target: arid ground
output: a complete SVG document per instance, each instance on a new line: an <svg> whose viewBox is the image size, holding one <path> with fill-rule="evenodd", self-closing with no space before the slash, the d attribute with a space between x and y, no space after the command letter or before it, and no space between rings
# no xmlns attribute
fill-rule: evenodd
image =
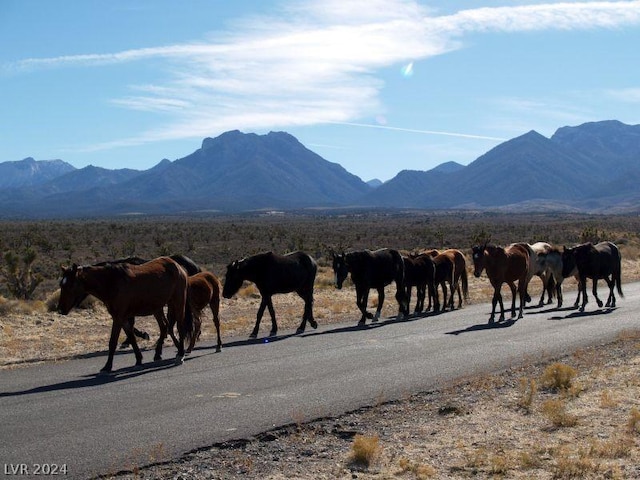
<svg viewBox="0 0 640 480"><path fill-rule="evenodd" d="M172 462L166 457L161 444L131 453L131 460L104 475L135 478L257 478L286 479L356 478L369 479L400 478L640 478L640 329L621 336L616 342L568 353L567 357L531 359L510 371L456 380L437 391L418 393L400 401L388 402L382 397L378 404L342 416L303 424L293 417L290 425L252 438L201 449ZM595 218L539 219L535 222L501 217L495 221L484 217L459 232L461 219L431 220L415 227L431 240L419 242L419 233L406 227L404 236L394 237L403 221L379 222L377 218L336 223L320 242L309 225L297 223L297 233L267 220L268 235L247 220L226 221L208 229L216 232L210 237L202 233L202 223L196 222L191 230L150 222L147 231L132 223L54 224L46 236L46 225L19 224L6 228L0 244L4 249L19 249L26 230L30 243L39 247L40 270L46 277L32 301L21 301L0 297L0 368L32 368L40 362L64 361L82 355L105 351L110 328L109 316L100 302L92 302L64 317L50 310L55 301L57 264L70 262L85 263L136 253L149 256L183 243L192 247L187 254L223 278L225 262L262 249L287 250L285 243L320 251L327 247L342 248L391 246L408 250L433 246L460 247L467 253L474 235L487 232L492 238L534 241L560 227L556 242L577 243L588 235L604 236L620 243L623 254L623 283L640 280L638 219L624 217L608 223ZM332 285L333 274L326 260L321 260L316 286L315 316L319 323L357 322L354 290L350 284L338 292ZM248 335L254 322L260 295L249 283L231 300L221 300L222 338ZM296 328L303 303L290 294L273 297L281 331ZM470 303L487 303L492 293L487 278L470 278ZM140 318L135 324L150 333L153 340L141 342L149 351L158 329L153 318ZM214 331L209 312L205 314L202 341L213 341ZM565 304L574 302L576 284L571 278L565 284ZM243 245L238 243L237 232L259 232ZM386 301L383 316L395 316L398 306ZM530 290L534 299L539 294L540 280L533 278ZM225 236L228 248L221 253L216 242ZM261 334L269 332L269 321L264 318ZM218 252L216 256L204 252L204 244ZM369 305L377 303L373 291ZM64 230L65 241L57 241Z"/></svg>

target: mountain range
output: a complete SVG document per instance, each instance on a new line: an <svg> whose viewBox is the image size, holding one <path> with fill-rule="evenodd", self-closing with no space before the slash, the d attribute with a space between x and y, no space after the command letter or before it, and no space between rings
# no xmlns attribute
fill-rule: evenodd
<svg viewBox="0 0 640 480"><path fill-rule="evenodd" d="M205 138L197 151L175 161L165 159L149 170L107 169L91 166L79 169L61 160L37 161L31 158L0 163L0 218L57 218L106 216L132 214L171 214L203 212L236 212L262 210L329 209L344 207L418 209L461 209L555 211L610 213L640 212L640 125L627 125L615 120L559 128L550 139L532 131L498 145L466 166L448 161L428 171L404 170L387 182L370 181L366 183L336 163L329 162L307 148L287 132L274 132L264 135L229 131L215 138Z"/></svg>

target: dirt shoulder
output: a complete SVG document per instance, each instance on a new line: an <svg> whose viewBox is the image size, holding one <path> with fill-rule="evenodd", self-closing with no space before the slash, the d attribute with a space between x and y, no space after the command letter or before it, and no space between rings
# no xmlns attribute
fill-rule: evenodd
<svg viewBox="0 0 640 480"><path fill-rule="evenodd" d="M497 374L457 380L441 390L421 393L399 401L374 405L338 417L282 427L251 438L216 445L186 454L180 459L143 468L136 467L145 463L162 461L162 446L158 445L146 452L136 452L125 467L130 473L111 474L108 478L271 479L311 479L348 478L371 479L402 478L492 478L496 476L520 479L583 478L640 478L640 331L626 333L612 343L579 350L565 357L537 364L531 363ZM555 383L563 381L562 373L570 379L563 390L545 387L545 380ZM357 455L365 461L355 461Z"/></svg>

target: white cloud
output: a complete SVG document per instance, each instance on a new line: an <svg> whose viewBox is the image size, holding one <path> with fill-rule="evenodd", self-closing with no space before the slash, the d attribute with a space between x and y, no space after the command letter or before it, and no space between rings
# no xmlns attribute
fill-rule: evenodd
<svg viewBox="0 0 640 480"><path fill-rule="evenodd" d="M147 131L128 139L104 144L100 148L138 144L159 140L208 136L230 128L249 129L275 128L336 122L354 122L380 112L379 95L383 85L375 73L381 68L403 64L443 54L461 47L460 39L467 33L497 31L514 32L535 30L609 28L640 24L640 1L555 3L465 10L449 15L435 16L432 11L411 0L319 0L291 2L271 18L249 18L235 24L235 28L199 43L130 50L111 53L27 59L3 67L15 71L81 65L93 66L161 59L168 75L153 85L131 85L133 95L112 100L113 104L129 109L163 113L168 120L164 127ZM419 131L423 133L481 138L487 137L436 131Z"/></svg>

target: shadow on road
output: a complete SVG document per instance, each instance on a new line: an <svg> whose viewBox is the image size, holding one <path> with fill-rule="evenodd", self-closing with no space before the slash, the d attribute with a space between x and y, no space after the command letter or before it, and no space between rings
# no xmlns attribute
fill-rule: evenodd
<svg viewBox="0 0 640 480"><path fill-rule="evenodd" d="M154 372L172 368L179 366L174 359L169 359L146 363L140 366L133 366L115 370L108 374L98 373L84 376L77 379L73 380L35 387L31 389L13 392L0 392L0 397L9 397L73 389L91 387L129 379ZM190 358L185 358L185 362L191 360Z"/></svg>
<svg viewBox="0 0 640 480"><path fill-rule="evenodd" d="M445 333L448 335L458 335L464 333L468 333L476 331L507 328L513 326L517 321L517 319L510 319L505 321L490 323L486 323L474 325L466 328Z"/></svg>
<svg viewBox="0 0 640 480"><path fill-rule="evenodd" d="M555 321L581 317L587 317L597 315L604 315L609 314L616 310L619 307L607 307L591 311L579 312L581 311L576 311L564 316L553 316L549 317L549 320L555 320ZM573 307L570 309L573 310Z"/></svg>

